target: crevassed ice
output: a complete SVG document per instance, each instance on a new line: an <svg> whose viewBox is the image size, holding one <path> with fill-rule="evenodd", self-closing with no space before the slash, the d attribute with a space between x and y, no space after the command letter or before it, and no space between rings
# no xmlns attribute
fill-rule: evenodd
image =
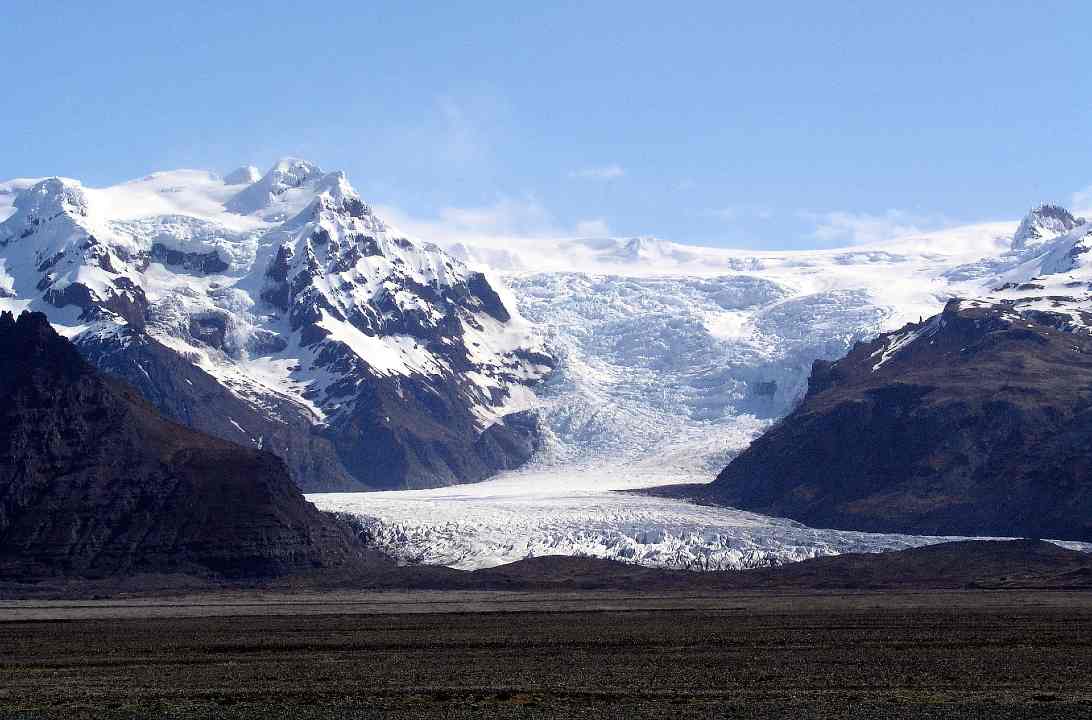
<svg viewBox="0 0 1092 720"><path fill-rule="evenodd" d="M863 290L826 288L808 294L777 280L742 274L707 278L642 278L562 272L519 275L507 278L523 314L548 332L550 346L559 357L559 369L538 393L539 414L547 431L545 445L529 467L479 484L420 491L309 495L320 508L354 514L366 527L369 541L409 563L433 563L468 569L487 567L533 556L556 554L603 557L656 566L698 569L747 567L842 552L896 549L939 541L932 538L811 529L789 520L616 491L668 484L709 482L728 460L775 419L784 414L803 391L814 358L841 356L855 340L880 332L892 313Z"/></svg>

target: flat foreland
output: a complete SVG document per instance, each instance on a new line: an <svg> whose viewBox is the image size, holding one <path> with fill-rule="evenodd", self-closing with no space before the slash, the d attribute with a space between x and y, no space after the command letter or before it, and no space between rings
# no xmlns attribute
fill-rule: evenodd
<svg viewBox="0 0 1092 720"><path fill-rule="evenodd" d="M158 599L5 603L0 609L0 718L228 718L409 717L617 718L650 717L1086 718L1092 702L1092 593L1068 591L977 591L686 594L442 592L316 593L299 594L237 593Z"/></svg>
<svg viewBox="0 0 1092 720"><path fill-rule="evenodd" d="M290 579L247 587L132 578L130 585L58 583L0 587L0 718L413 718L508 717L517 718L754 717L777 718L1088 718L1092 700L1092 557L1039 541L951 543L881 555L847 555L737 573L674 573L585 558L538 558L475 573L420 566L352 577Z"/></svg>

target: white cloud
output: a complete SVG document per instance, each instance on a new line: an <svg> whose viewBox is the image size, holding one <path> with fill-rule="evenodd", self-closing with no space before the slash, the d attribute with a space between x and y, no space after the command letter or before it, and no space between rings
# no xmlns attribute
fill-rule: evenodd
<svg viewBox="0 0 1092 720"><path fill-rule="evenodd" d="M620 166L616 164L610 164L608 165L584 168L570 172L569 176L575 178L604 181L616 179L625 175L624 169Z"/></svg>
<svg viewBox="0 0 1092 720"><path fill-rule="evenodd" d="M1071 201L1072 210L1076 215L1087 216L1092 215L1092 185L1072 194Z"/></svg>
<svg viewBox="0 0 1092 720"><path fill-rule="evenodd" d="M390 206L376 206L378 215L409 236L422 240L448 246L460 243L474 246L502 248L543 238L602 237L611 235L608 223L602 218L583 219L572 226L559 223L550 211L531 195L521 198L501 197L493 204L470 207L443 207L432 217L414 216Z"/></svg>
<svg viewBox="0 0 1092 720"><path fill-rule="evenodd" d="M919 215L896 209L891 209L881 214L860 213L836 211L818 213L807 211L800 212L801 217L816 226L810 236L819 241L828 244L848 243L853 244L871 244L922 233L949 225L942 217Z"/></svg>
<svg viewBox="0 0 1092 720"><path fill-rule="evenodd" d="M572 225L561 223L534 197L514 198L503 197L491 204L472 207L445 207L428 217L415 216L389 206L374 205L377 214L399 231L416 240L438 244L473 266L487 266L497 269L523 270L529 269L571 268L575 262L567 253L559 256L557 242L577 238L595 238L612 237L608 223L602 218L583 219Z"/></svg>
<svg viewBox="0 0 1092 720"><path fill-rule="evenodd" d="M580 220L575 227L575 234L580 237L609 237L611 234L608 223L602 218Z"/></svg>
<svg viewBox="0 0 1092 720"><path fill-rule="evenodd" d="M736 221L747 218L763 220L768 220L774 217L774 213L772 209L768 207L756 205L732 205L719 208L710 209L701 214L705 216L716 218L725 221Z"/></svg>
<svg viewBox="0 0 1092 720"><path fill-rule="evenodd" d="M450 207L440 208L438 222L456 231L496 234L507 234L520 235L540 233L553 226L553 218L540 202L532 197L522 199L502 198L491 205L478 207Z"/></svg>

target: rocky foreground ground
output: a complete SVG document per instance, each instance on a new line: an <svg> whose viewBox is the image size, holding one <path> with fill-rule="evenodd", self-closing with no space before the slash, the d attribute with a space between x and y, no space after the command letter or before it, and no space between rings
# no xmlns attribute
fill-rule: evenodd
<svg viewBox="0 0 1092 720"><path fill-rule="evenodd" d="M0 610L0 716L26 718L447 718L476 717L539 718L730 717L753 718L1087 718L1092 701L1092 593L1075 591L1029 591L633 593L617 591L574 593L420 592L201 595L171 600L7 601Z"/></svg>
<svg viewBox="0 0 1092 720"><path fill-rule="evenodd" d="M591 718L678 717L809 718L1087 718L1092 702L1092 556L1042 541L952 543L885 554L842 555L769 568L730 572L670 572L587 558L543 557L472 573L436 567L379 568L243 582L177 575L0 584L0 718L400 718L435 717Z"/></svg>

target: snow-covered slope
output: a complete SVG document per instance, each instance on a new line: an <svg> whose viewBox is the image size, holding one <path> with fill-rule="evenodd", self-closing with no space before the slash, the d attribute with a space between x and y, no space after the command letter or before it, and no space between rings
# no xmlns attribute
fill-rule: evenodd
<svg viewBox="0 0 1092 720"><path fill-rule="evenodd" d="M1032 211L1022 222L1009 251L996 258L955 269L951 274L961 280L957 295L969 304L1002 306L1011 310L1014 315L1033 314L1041 321L1045 320L1061 329L1082 332L1092 332L1092 258L1088 254L1092 247L1092 224L1083 218L1075 218L1061 207L1045 205Z"/></svg>
<svg viewBox="0 0 1092 720"><path fill-rule="evenodd" d="M1083 218L1075 217L1064 208L1048 204L1032 209L1020 223L1007 248L998 254L984 257L953 267L942 275L949 284L949 295L958 300L948 307L954 313L962 308L996 309L998 318L1003 322L1018 323L1024 318L1047 324L1066 331L1085 333L1092 332L1092 259L1087 255L1092 248L1092 224ZM900 353L913 347L914 343L928 341L944 318L938 315L925 325L892 333L876 353L875 371Z"/></svg>
<svg viewBox="0 0 1092 720"><path fill-rule="evenodd" d="M406 487L477 480L523 462L538 442L536 424L525 413L534 398L529 388L548 373L552 364L541 338L494 282L433 245L407 240L374 215L341 173L325 173L312 163L287 158L259 179L251 167L221 177L201 171L169 171L101 190L62 177L0 184L0 307L41 310L100 367L125 376L169 414L196 427L242 443L263 446L286 457L303 487Z"/></svg>
<svg viewBox="0 0 1092 720"><path fill-rule="evenodd" d="M663 276L705 277L741 273L775 274L782 276L806 276L818 270L836 270L840 277L864 279L869 268L910 269L914 271L930 271L1003 253L1010 248L1017 223L999 222L972 225L903 237L893 241L822 250L792 251L760 251L694 246L651 237L619 238L538 238L524 242L482 240L480 244L457 242L447 249L473 266L511 272L581 272L632 277ZM876 275L891 279L898 277L898 272L885 272L881 269Z"/></svg>
<svg viewBox="0 0 1092 720"><path fill-rule="evenodd" d="M1011 247L1014 252L1019 252L1031 250L1050 240L1074 230L1085 222L1083 218L1076 218L1066 209L1060 206L1051 204L1042 204L1027 214L1014 234Z"/></svg>

